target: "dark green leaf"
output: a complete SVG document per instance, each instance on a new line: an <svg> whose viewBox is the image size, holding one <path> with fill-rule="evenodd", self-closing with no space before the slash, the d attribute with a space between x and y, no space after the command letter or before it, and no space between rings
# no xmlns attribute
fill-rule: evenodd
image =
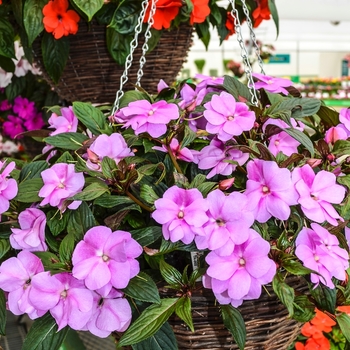
<svg viewBox="0 0 350 350"><path fill-rule="evenodd" d="M19 181L22 182L22 181L31 179L36 178L41 178L41 173L49 167L47 162L45 161L35 161L37 162L32 162L25 165L22 169L20 173Z"/></svg>
<svg viewBox="0 0 350 350"><path fill-rule="evenodd" d="M83 342L80 338L78 332L72 329L69 329L68 333L63 343L63 348L59 350L86 350L86 348Z"/></svg>
<svg viewBox="0 0 350 350"><path fill-rule="evenodd" d="M122 98L121 97L119 107L122 108L128 106L129 103L132 102L139 100L147 100L150 102L151 102L150 98L146 93L136 90L132 90L130 91L126 91Z"/></svg>
<svg viewBox="0 0 350 350"><path fill-rule="evenodd" d="M40 258L44 266L45 270L46 271L50 271L51 273L55 273L67 271L67 265L64 263L60 262L59 258L54 254L50 252L34 252L34 254Z"/></svg>
<svg viewBox="0 0 350 350"><path fill-rule="evenodd" d="M133 38L133 35L122 35L112 28L107 28L106 35L106 41L108 50L112 57L116 62L117 64L121 66L125 64L126 58L130 52L130 44Z"/></svg>
<svg viewBox="0 0 350 350"><path fill-rule="evenodd" d="M58 209L57 210L53 210L49 211L46 215L47 219L47 224L53 236L57 236L58 235L66 229L70 216L71 211L66 211L62 214L60 213Z"/></svg>
<svg viewBox="0 0 350 350"><path fill-rule="evenodd" d="M3 290L0 290L0 335L4 336L5 334L5 328L7 321L6 301L6 300Z"/></svg>
<svg viewBox="0 0 350 350"><path fill-rule="evenodd" d="M12 59L8 57L6 57L2 55L0 55L0 66L3 70L7 72L14 73L16 67Z"/></svg>
<svg viewBox="0 0 350 350"><path fill-rule="evenodd" d="M276 37L278 37L279 33L279 21L278 12L275 4L275 0L268 0L268 4L269 8L271 14L276 27L277 34Z"/></svg>
<svg viewBox="0 0 350 350"><path fill-rule="evenodd" d="M0 259L9 251L11 247L8 239L6 238L1 238L0 241Z"/></svg>
<svg viewBox="0 0 350 350"><path fill-rule="evenodd" d="M43 180L40 178L33 178L19 183L18 188L18 193L14 200L16 200L20 202L28 203L32 203L37 202L42 200L43 198L39 197L38 194L40 190L43 186Z"/></svg>
<svg viewBox="0 0 350 350"><path fill-rule="evenodd" d="M311 156L312 158L314 154L314 147L312 142L309 137L302 132L296 129L292 128L280 128L292 137L299 142L310 152Z"/></svg>
<svg viewBox="0 0 350 350"><path fill-rule="evenodd" d="M63 37L57 41L51 33L44 32L41 45L44 65L48 74L53 81L53 82L57 84L62 74L67 62L69 54L69 37Z"/></svg>
<svg viewBox="0 0 350 350"><path fill-rule="evenodd" d="M183 148L187 146L193 142L197 137L197 134L188 127L188 125L186 125L184 131L184 136L181 143L181 148Z"/></svg>
<svg viewBox="0 0 350 350"><path fill-rule="evenodd" d="M94 200L94 199L99 197L106 192L108 192L108 186L104 184L98 183L92 183L92 184L88 186L81 192L73 196L72 199L75 200L89 201Z"/></svg>
<svg viewBox="0 0 350 350"><path fill-rule="evenodd" d="M153 243L161 237L162 237L162 228L158 226L151 226L144 228L140 229L131 231L132 237L142 246L147 246Z"/></svg>
<svg viewBox="0 0 350 350"><path fill-rule="evenodd" d="M208 182L203 183L198 186L198 190L199 190L205 198L207 195L217 184L214 182L206 181Z"/></svg>
<svg viewBox="0 0 350 350"><path fill-rule="evenodd" d="M37 37L44 29L43 23L43 15L42 11L43 7L47 4L47 0L27 0L24 2L23 17L23 22L28 38L28 44L31 48L33 42Z"/></svg>
<svg viewBox="0 0 350 350"><path fill-rule="evenodd" d="M202 174L197 174L190 184L188 188L198 188L198 186L199 186L206 182L206 176Z"/></svg>
<svg viewBox="0 0 350 350"><path fill-rule="evenodd" d="M344 313L343 313L339 315L338 315L336 319L341 330L348 342L350 342L350 317L348 314Z"/></svg>
<svg viewBox="0 0 350 350"><path fill-rule="evenodd" d="M131 279L127 287L123 291L126 295L134 299L139 300L144 302L155 303L160 304L160 299L158 289L155 283L150 276L143 272L140 272L137 276Z"/></svg>
<svg viewBox="0 0 350 350"><path fill-rule="evenodd" d="M13 76L12 79L11 84L7 85L6 89L5 87L5 92L7 99L12 100L17 96L22 94L25 88L26 84L25 77L19 77Z"/></svg>
<svg viewBox="0 0 350 350"><path fill-rule="evenodd" d="M221 305L220 307L222 314L223 321L226 328L230 331L240 350L244 350L246 339L246 329L245 324L243 318L238 309L232 307L232 305Z"/></svg>
<svg viewBox="0 0 350 350"><path fill-rule="evenodd" d="M105 1L101 0L73 0L74 4L84 13L87 15L89 21L91 21L93 17L102 7Z"/></svg>
<svg viewBox="0 0 350 350"><path fill-rule="evenodd" d="M178 298L169 298L165 299L162 299L160 304L153 304L144 310L138 319L136 319L122 336L118 344L119 347L134 344L146 339L151 336L155 334L168 319L172 315L175 310Z"/></svg>
<svg viewBox="0 0 350 350"><path fill-rule="evenodd" d="M337 140L334 145L333 148L332 153L333 153L338 157L343 156L341 155L346 155L350 154L350 142L346 140Z"/></svg>
<svg viewBox="0 0 350 350"><path fill-rule="evenodd" d="M11 24L4 18L0 18L0 55L10 58L16 58L15 54L14 45L14 37L15 37L13 28Z"/></svg>
<svg viewBox="0 0 350 350"><path fill-rule="evenodd" d="M224 83L223 85L226 90L235 97L236 100L239 101L239 97L243 97L244 98L248 101L250 101L251 97L248 87L240 82L239 80L234 77L228 76L226 75L224 78Z"/></svg>
<svg viewBox="0 0 350 350"><path fill-rule="evenodd" d="M146 185L141 185L140 196L146 203L153 205L156 200L159 199L159 196L158 196L150 185L144 184Z"/></svg>
<svg viewBox="0 0 350 350"><path fill-rule="evenodd" d="M339 118L339 113L336 111L324 105L322 105L319 110L317 114L326 125L331 126L335 126L339 124L340 123Z"/></svg>
<svg viewBox="0 0 350 350"><path fill-rule="evenodd" d="M74 159L72 155L68 152L70 151L65 151L57 160L55 163L74 163Z"/></svg>
<svg viewBox="0 0 350 350"><path fill-rule="evenodd" d="M121 2L117 9L114 13L112 20L109 26L115 30L119 33L123 35L129 34L133 34L135 30L140 13L140 9L137 3L129 1L127 2Z"/></svg>
<svg viewBox="0 0 350 350"><path fill-rule="evenodd" d="M104 194L94 200L94 204L98 205L105 208L112 208L119 205L126 205L126 206L130 205L134 203L134 201L129 198L130 197L115 195L111 195L104 193Z"/></svg>
<svg viewBox="0 0 350 350"><path fill-rule="evenodd" d="M82 147L84 142L85 141L89 138L85 135L80 133L66 132L67 133L62 133L52 136L50 136L44 139L44 141L53 146L64 149L72 150L76 150Z"/></svg>
<svg viewBox="0 0 350 350"><path fill-rule="evenodd" d="M35 320L28 333L23 343L22 350L58 350L64 340L69 328L67 326L59 332L57 332L57 325L55 319L49 314L51 313L47 313L40 318Z"/></svg>
<svg viewBox="0 0 350 350"><path fill-rule="evenodd" d="M323 310L326 310L331 313L334 314L335 310L337 289L336 288L330 289L321 283L315 288L310 288L310 292L313 297L316 301L317 303L317 307Z"/></svg>
<svg viewBox="0 0 350 350"><path fill-rule="evenodd" d="M315 307L309 300L308 296L304 295L299 295L301 296L296 296L294 300L294 310L293 319L304 323L309 321L314 317L315 313Z"/></svg>
<svg viewBox="0 0 350 350"><path fill-rule="evenodd" d="M299 262L295 260L284 260L286 261L282 261L282 266L289 272L294 275L307 275L313 272L313 271L305 267Z"/></svg>
<svg viewBox="0 0 350 350"><path fill-rule="evenodd" d="M292 317L294 312L294 308L293 304L295 296L294 289L290 287L287 283L283 282L280 276L277 274L274 278L272 283L273 289L276 294L283 304L287 307L289 314L290 317Z"/></svg>
<svg viewBox="0 0 350 350"><path fill-rule="evenodd" d="M106 156L104 157L103 158L101 164L101 170L103 175L108 179L114 179L114 174L118 168L115 160Z"/></svg>
<svg viewBox="0 0 350 350"><path fill-rule="evenodd" d="M159 268L160 266L160 272L167 283L171 285L174 284L181 284L182 282L182 274L175 268L163 260L161 260L160 263Z"/></svg>
<svg viewBox="0 0 350 350"><path fill-rule="evenodd" d="M165 165L161 162L154 164L148 164L141 166L137 169L138 174L138 178L136 181L136 183L140 181L145 175L152 175L157 170L161 170L162 172L160 176L157 181L157 183L161 182L164 178L166 175L166 170Z"/></svg>
<svg viewBox="0 0 350 350"><path fill-rule="evenodd" d="M67 226L68 233L73 233L76 240L81 240L85 234L87 230L97 225L96 224L95 219L88 205L84 202L82 202L78 209L72 211L70 219L68 223L68 228Z"/></svg>
<svg viewBox="0 0 350 350"><path fill-rule="evenodd" d="M186 295L181 297L176 305L176 307L175 311L178 317L182 319L190 329L194 333L194 329L192 316L191 299L187 296Z"/></svg>
<svg viewBox="0 0 350 350"><path fill-rule="evenodd" d="M70 262L71 260L73 251L75 246L75 242L74 235L71 233L65 236L60 244L59 251L60 258L61 262Z"/></svg>

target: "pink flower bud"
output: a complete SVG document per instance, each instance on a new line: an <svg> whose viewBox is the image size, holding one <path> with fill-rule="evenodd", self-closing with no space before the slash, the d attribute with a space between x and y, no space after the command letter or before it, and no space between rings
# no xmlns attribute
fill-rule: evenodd
<svg viewBox="0 0 350 350"><path fill-rule="evenodd" d="M234 177L232 178L226 179L219 182L219 189L223 191L229 189L233 184L235 179Z"/></svg>

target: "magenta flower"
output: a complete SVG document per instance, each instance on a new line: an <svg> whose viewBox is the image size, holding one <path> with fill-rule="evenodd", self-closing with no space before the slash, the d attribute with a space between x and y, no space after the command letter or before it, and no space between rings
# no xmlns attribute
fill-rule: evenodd
<svg viewBox="0 0 350 350"><path fill-rule="evenodd" d="M290 215L290 206L297 204L297 199L298 197L291 180L291 174L289 170L285 168L279 168L276 162L256 159L247 163L248 180L246 184L246 195L250 204L254 209L255 219L259 222L263 223L270 219L272 216L281 220L287 220Z"/></svg>
<svg viewBox="0 0 350 350"><path fill-rule="evenodd" d="M325 140L327 143L331 143L333 144L338 140L346 140L348 137L346 129L340 124L339 124L336 126L331 127L326 131L325 136Z"/></svg>
<svg viewBox="0 0 350 350"><path fill-rule="evenodd" d="M12 233L10 236L10 240L11 246L15 249L24 249L30 251L47 251L47 246L45 240L45 235L46 217L45 213L38 209L34 208L28 208L21 212L18 217L18 221L21 229L15 228L11 228Z"/></svg>
<svg viewBox="0 0 350 350"><path fill-rule="evenodd" d="M194 79L198 79L202 81L197 84L196 90L198 91L198 92L203 89L206 91L206 94L210 92L220 92L219 87L223 85L224 81L224 77L216 77L208 76L201 74L196 74Z"/></svg>
<svg viewBox="0 0 350 350"><path fill-rule="evenodd" d="M132 317L130 305L126 299L122 298L123 294L114 288L107 294L101 294L94 292L94 300L92 314L85 328L93 334L101 338L108 337L113 331L121 332L125 331L129 326Z"/></svg>
<svg viewBox="0 0 350 350"><path fill-rule="evenodd" d="M244 103L240 102L236 102L235 98L230 94L224 91L217 95L213 95L211 101L203 105L205 106L204 116L208 122L206 128L207 131L212 134L217 134L218 139L222 141L228 141L234 136L240 135L245 131L249 131L254 126L255 118L255 113L249 110L248 106Z"/></svg>
<svg viewBox="0 0 350 350"><path fill-rule="evenodd" d="M23 133L25 130L23 126L23 120L20 118L12 115L8 115L7 118L7 122L6 120L3 124L3 128L4 134L8 136L12 139L15 139L17 135Z"/></svg>
<svg viewBox="0 0 350 350"><path fill-rule="evenodd" d="M42 113L39 112L32 115L32 117L28 119L28 120L24 122L24 125L28 131L33 130L38 130L42 128L45 124L42 117Z"/></svg>
<svg viewBox="0 0 350 350"><path fill-rule="evenodd" d="M38 112L36 110L35 104L34 102L30 101L26 98L20 97L22 96L17 96L14 100L13 111L20 117L25 120L29 119Z"/></svg>
<svg viewBox="0 0 350 350"><path fill-rule="evenodd" d="M171 103L161 100L152 104L146 100L140 100L129 103L128 107L121 108L115 115L117 121L123 123L125 128L130 127L134 130L136 135L146 132L153 137L159 137L166 133L167 129L167 125L171 120L175 120L179 118L179 110L176 104Z"/></svg>
<svg viewBox="0 0 350 350"><path fill-rule="evenodd" d="M188 162L192 162L194 159L193 151L185 147L181 148L179 143L177 139L173 138L171 141L169 146L175 158L181 160ZM168 153L168 148L164 145L161 146L163 147L153 146L152 149Z"/></svg>
<svg viewBox="0 0 350 350"><path fill-rule="evenodd" d="M317 272L321 275L311 273L311 281L317 285L321 282L330 288L334 288L332 277L342 280L346 280L346 271L349 267L349 253L344 249L339 247L339 243L338 239L319 224L313 223L310 228L303 228L298 235L296 241L296 248L295 253L298 258L303 262L304 266Z"/></svg>
<svg viewBox="0 0 350 350"><path fill-rule="evenodd" d="M194 111L195 107L201 104L207 92L206 89L194 90L188 84L184 84L180 92L181 97L182 99L179 104L179 105L182 109L186 109L189 112Z"/></svg>
<svg viewBox="0 0 350 350"><path fill-rule="evenodd" d="M208 208L208 204L198 189L183 189L176 186L173 186L166 191L161 199L157 199L154 203L156 209L152 214L153 219L157 222L162 225L162 230L164 238L173 242L181 241L186 244L190 244L194 239L196 231L201 231L201 228L208 219L206 212Z"/></svg>
<svg viewBox="0 0 350 350"><path fill-rule="evenodd" d="M78 120L73 111L73 110L72 106L68 107L61 108L61 116L59 116L55 113L52 113L52 114L48 121L50 125L49 128L54 128L55 130L49 135L53 136L56 135L60 133L71 132L76 132L77 130L78 124Z"/></svg>
<svg viewBox="0 0 350 350"><path fill-rule="evenodd" d="M252 76L258 80L255 84L255 88L258 89L263 88L267 91L274 93L281 93L285 95L289 94L285 87L289 87L293 85L293 82L288 79L272 77L258 73L253 73Z"/></svg>
<svg viewBox="0 0 350 350"><path fill-rule="evenodd" d="M341 124L336 125L339 126L343 128L346 132L348 138L350 135L350 110L347 108L342 108L339 113L339 119Z"/></svg>
<svg viewBox="0 0 350 350"><path fill-rule="evenodd" d="M332 204L340 204L344 198L345 194L345 189L343 186L336 184L336 177L333 173L323 170L320 171L316 174L310 166L306 164L303 167L294 169L292 174L292 178L295 188L299 195L298 203L299 203L304 214L310 219L316 222L321 223L327 221L334 226L338 226L337 219L343 221L335 209Z"/></svg>
<svg viewBox="0 0 350 350"><path fill-rule="evenodd" d="M100 170L100 163L104 157L108 157L114 160L118 164L120 160L124 159L125 157L134 156L134 153L131 151L122 135L118 133L114 133L109 136L105 134L99 135L94 142L93 142L88 150L88 159L86 163L87 167L93 170Z"/></svg>
<svg viewBox="0 0 350 350"><path fill-rule="evenodd" d="M249 229L254 221L254 216L248 209L248 201L245 195L238 192L234 192L229 195L225 195L221 190L217 189L209 193L207 197L208 207L207 215L209 219L203 226L204 235L203 236L199 234L195 237L196 246L200 249L206 249L215 250L221 248L221 252L225 251L231 253L234 248L235 244L241 244L247 240L249 236Z"/></svg>
<svg viewBox="0 0 350 350"><path fill-rule="evenodd" d="M79 330L83 329L91 316L93 303L93 295L91 291L86 288L83 282L76 279L71 274L66 272L57 274L51 276L49 272L43 272L36 275L32 278L32 287L29 296L29 300L36 309L44 311L50 311L58 326L58 331L68 325L71 329Z"/></svg>
<svg viewBox="0 0 350 350"><path fill-rule="evenodd" d="M214 138L207 147L206 145L200 152L195 154L194 162L198 164L198 168L204 170L211 169L207 176L208 179L218 174L225 175L231 175L235 170L237 165L243 165L247 161L249 157L249 153L244 153L239 150L232 147L227 146L222 142ZM238 162L236 164L230 162L230 161Z"/></svg>
<svg viewBox="0 0 350 350"><path fill-rule="evenodd" d="M0 171L2 170L0 177L0 215L8 210L10 205L9 201L16 197L18 190L18 186L16 180L7 178L15 167L15 162L11 162L5 166L5 162L0 162Z"/></svg>
<svg viewBox="0 0 350 350"><path fill-rule="evenodd" d="M207 255L206 260L209 266L203 280L204 287L212 289L219 303L224 304L230 304L235 307L241 305L244 300L258 299L261 294L261 286L271 282L276 272L276 265L268 256L270 249L269 243L262 238L256 231L249 229L249 237L244 243L235 245L234 249L230 255L221 255L216 251L212 251Z"/></svg>
<svg viewBox="0 0 350 350"><path fill-rule="evenodd" d="M40 190L38 195L44 198L40 205L43 206L47 204L62 209L64 200L75 195L81 191L84 185L84 177L83 173L75 173L74 164L58 163L43 171L41 175L44 185ZM76 209L80 205L81 201L74 201L67 207L71 209Z"/></svg>
<svg viewBox="0 0 350 350"><path fill-rule="evenodd" d="M7 111L11 109L12 107L12 106L8 100L4 100L0 102L0 111Z"/></svg>
<svg viewBox="0 0 350 350"><path fill-rule="evenodd" d="M142 247L131 237L130 233L123 231L117 231L113 232L110 228L103 226L96 226L87 231L83 240L78 243L73 253L72 259L73 265L73 276L80 280L84 280L85 284L89 289L94 290L105 287L107 295L113 287L119 289L125 288L128 284L131 278L135 277L140 272L139 264L136 259L142 252Z"/></svg>
<svg viewBox="0 0 350 350"><path fill-rule="evenodd" d="M0 288L6 292L8 292L8 307L11 312L16 315L27 313L30 318L33 319L43 316L46 311L39 311L32 305L29 299L29 293L32 287L31 283L32 279L35 275L44 271L43 265L40 259L32 253L27 251L21 251L17 256L4 261L0 267Z"/></svg>

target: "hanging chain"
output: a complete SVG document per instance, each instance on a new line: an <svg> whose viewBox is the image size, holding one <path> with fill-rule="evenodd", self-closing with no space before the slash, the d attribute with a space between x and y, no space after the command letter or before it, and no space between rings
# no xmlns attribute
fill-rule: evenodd
<svg viewBox="0 0 350 350"><path fill-rule="evenodd" d="M123 88L125 83L128 81L128 72L132 64L133 60L133 54L138 45L138 37L142 30L142 24L144 20L145 15L148 4L148 0L143 0L142 5L142 9L138 18L138 22L135 28L135 32L134 37L130 44L130 52L126 59L124 71L120 79L120 87L116 94L116 98L113 107L112 112L113 116L119 108L120 100L124 94Z"/></svg>
<svg viewBox="0 0 350 350"><path fill-rule="evenodd" d="M256 36L254 31L252 22L250 18L249 10L246 4L245 0L241 0L243 8L244 13L246 17L246 19L250 33L250 37L253 43L255 50L256 55L260 69L261 73L265 75L264 69L263 66L263 61L260 54L260 48L257 42Z"/></svg>
<svg viewBox="0 0 350 350"><path fill-rule="evenodd" d="M239 19L239 15L237 10L235 7L234 0L229 0L229 1L232 6L231 14L234 20L234 24L237 37L237 40L240 46L241 50L241 57L242 57L245 68L245 72L248 80L248 86L251 96L251 103L256 106L259 104L255 88L255 86L252 74L252 68L250 64L247 50L243 40L243 38L241 30L241 24Z"/></svg>
<svg viewBox="0 0 350 350"><path fill-rule="evenodd" d="M146 62L146 54L149 48L148 43L149 40L152 36L151 27L153 26L154 22L154 15L156 11L156 4L158 0L152 0L152 3L150 12L148 20L148 25L144 35L144 43L142 47L142 54L140 60L140 65L139 69L137 73L137 77L136 86L141 86L140 82L143 76L144 72L143 73L143 68Z"/></svg>

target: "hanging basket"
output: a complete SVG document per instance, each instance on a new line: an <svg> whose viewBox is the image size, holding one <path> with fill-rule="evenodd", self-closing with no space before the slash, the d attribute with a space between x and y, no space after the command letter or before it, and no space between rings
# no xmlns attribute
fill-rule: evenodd
<svg viewBox="0 0 350 350"><path fill-rule="evenodd" d="M111 57L106 46L106 29L105 25L81 23L77 34L70 37L70 55L63 73L57 85L50 79L44 69L39 39L33 45L34 60L43 72L44 77L61 97L69 101L84 101L98 104L114 102L116 93L120 86L120 78L124 70L124 66L119 66ZM170 84L175 80L183 64L186 60L189 49L192 43L193 27L186 25L182 25L178 28L170 31L164 31L157 46L146 55L146 63L143 69L144 73L141 83L142 88L151 93L156 92L158 83L161 78ZM138 48L135 50L133 64L128 73L128 82L125 87L126 91L133 89L137 76L144 38L140 34Z"/></svg>

